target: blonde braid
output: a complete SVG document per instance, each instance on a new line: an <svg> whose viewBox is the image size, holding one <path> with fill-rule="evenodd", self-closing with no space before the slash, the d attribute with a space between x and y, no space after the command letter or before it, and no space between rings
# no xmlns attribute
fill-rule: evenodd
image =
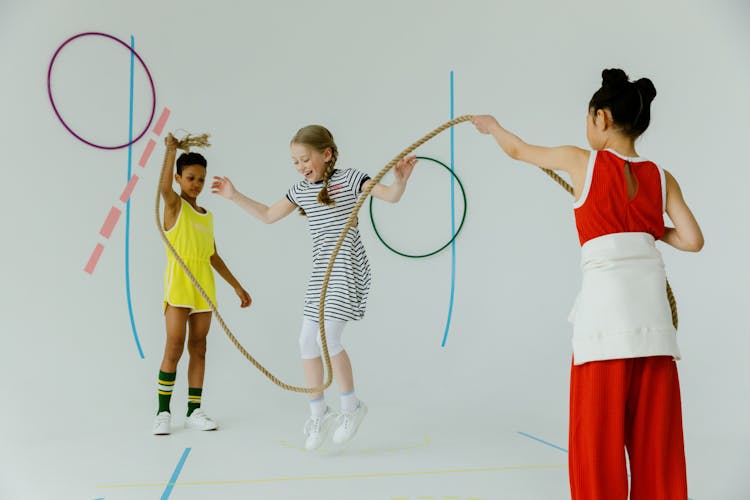
<svg viewBox="0 0 750 500"><path fill-rule="evenodd" d="M323 187L319 193L317 199L318 203L330 206L335 205L336 202L330 198L330 194L328 191L328 186L334 171L335 157L326 163L326 167L324 173L324 182ZM298 212L302 217L307 215L302 207L298 207Z"/></svg>
<svg viewBox="0 0 750 500"><path fill-rule="evenodd" d="M335 156L326 163L326 168L324 174L324 182L323 187L319 193L317 199L319 203L329 206L335 205L335 200L331 199L328 189L330 182L330 180L334 172L334 167L336 160Z"/></svg>

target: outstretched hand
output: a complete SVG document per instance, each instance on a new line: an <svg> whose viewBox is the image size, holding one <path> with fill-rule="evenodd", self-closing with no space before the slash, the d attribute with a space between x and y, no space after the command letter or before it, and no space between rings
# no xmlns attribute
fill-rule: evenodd
<svg viewBox="0 0 750 500"><path fill-rule="evenodd" d="M237 192L231 181L226 177L222 177L214 176L214 180L211 186L211 192L219 195L227 199L231 199Z"/></svg>
<svg viewBox="0 0 750 500"><path fill-rule="evenodd" d="M499 126L498 122L493 116L489 115L474 115L471 121L476 127L479 132L483 134L489 134L492 132L492 128Z"/></svg>
<svg viewBox="0 0 750 500"><path fill-rule="evenodd" d="M407 181L410 176L412 172L414 167L418 161L416 158L416 155L412 155L401 159L393 168L393 172L396 179L403 182Z"/></svg>

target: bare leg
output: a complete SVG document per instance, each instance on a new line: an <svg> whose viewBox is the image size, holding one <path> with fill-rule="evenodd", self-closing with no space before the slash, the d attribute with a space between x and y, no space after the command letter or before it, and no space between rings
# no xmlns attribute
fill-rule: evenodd
<svg viewBox="0 0 750 500"><path fill-rule="evenodd" d="M166 341L163 359L160 370L166 373L174 373L183 352L186 333L186 324L188 319L189 309L176 307L167 304L165 312L166 334Z"/></svg>
<svg viewBox="0 0 750 500"><path fill-rule="evenodd" d="M351 392L354 388L352 367L350 359L346 351L342 350L341 352L331 358L334 377L337 381L338 386L341 393L346 393Z"/></svg>
<svg viewBox="0 0 750 500"><path fill-rule="evenodd" d="M206 345L206 340L210 325L212 314L211 312L203 312L190 315L188 319L189 325L188 348L189 355L188 376L188 386L191 388L202 388L204 379L205 367Z"/></svg>
<svg viewBox="0 0 750 500"><path fill-rule="evenodd" d="M321 357L310 359L303 359L303 367L305 380L308 387L316 387L323 384L323 375L324 377L323 365ZM309 393L310 400L317 399L323 396L323 392Z"/></svg>

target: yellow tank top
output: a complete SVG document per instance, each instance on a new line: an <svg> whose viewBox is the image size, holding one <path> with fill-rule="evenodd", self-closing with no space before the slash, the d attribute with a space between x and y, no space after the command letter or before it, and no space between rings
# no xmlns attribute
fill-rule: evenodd
<svg viewBox="0 0 750 500"><path fill-rule="evenodd" d="M215 304L215 285L213 272L211 268L210 259L214 252L213 215L207 211L203 214L198 212L185 200L181 198L181 208L174 226L165 232L168 240L172 245L211 299ZM164 302L173 306L189 308L193 312L201 312L210 310L209 306L190 281L169 250L165 248L167 255L167 264L165 274L165 293Z"/></svg>

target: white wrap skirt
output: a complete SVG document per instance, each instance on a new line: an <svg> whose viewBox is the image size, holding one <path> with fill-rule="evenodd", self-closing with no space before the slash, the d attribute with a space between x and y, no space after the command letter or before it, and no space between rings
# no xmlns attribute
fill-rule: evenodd
<svg viewBox="0 0 750 500"><path fill-rule="evenodd" d="M668 355L676 360L680 359L675 330L672 323L671 311L666 293L666 275L661 254L656 247L654 237L647 233L615 233L589 240L581 248L582 286L569 317L574 326L572 343L575 366L592 361Z"/></svg>

